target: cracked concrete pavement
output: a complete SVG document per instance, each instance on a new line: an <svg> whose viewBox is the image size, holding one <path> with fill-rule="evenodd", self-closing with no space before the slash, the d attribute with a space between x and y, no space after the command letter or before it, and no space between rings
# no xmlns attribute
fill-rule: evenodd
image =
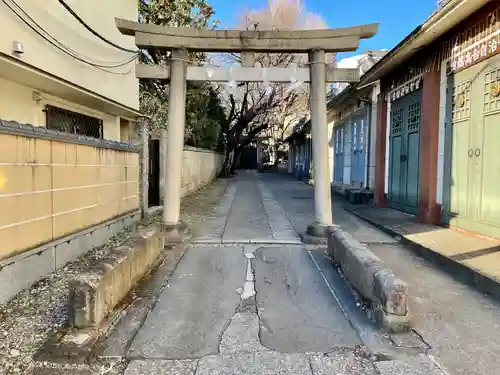
<svg viewBox="0 0 500 375"><path fill-rule="evenodd" d="M443 373L423 349L399 348L399 355L379 357L376 352L392 352L390 340L374 328L356 303L346 283L324 257L324 249L307 246L300 243L297 230L302 230L311 220L312 200L282 196L277 200L276 181L252 172L242 172L230 184L220 202L188 245L184 254L168 283L143 319L135 319L142 324L115 355L130 361L124 375L163 374L221 374L394 375L437 375ZM377 231L363 233L367 236L381 236Z"/></svg>

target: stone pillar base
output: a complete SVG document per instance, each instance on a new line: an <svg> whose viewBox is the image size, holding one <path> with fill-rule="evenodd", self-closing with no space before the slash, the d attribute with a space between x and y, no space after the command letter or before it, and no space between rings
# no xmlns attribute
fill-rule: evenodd
<svg viewBox="0 0 500 375"><path fill-rule="evenodd" d="M176 224L162 224L161 227L162 232L165 238L165 245L177 244L184 242L189 239L189 232L187 224L181 221Z"/></svg>
<svg viewBox="0 0 500 375"><path fill-rule="evenodd" d="M303 243L309 244L320 245L327 245L327 232L328 226L326 226L315 223L316 224L310 224L307 228L305 233L300 233L300 237Z"/></svg>
<svg viewBox="0 0 500 375"><path fill-rule="evenodd" d="M142 217L141 217L140 221L139 219L139 224L144 225L146 226L150 224L152 214L147 211L141 212Z"/></svg>

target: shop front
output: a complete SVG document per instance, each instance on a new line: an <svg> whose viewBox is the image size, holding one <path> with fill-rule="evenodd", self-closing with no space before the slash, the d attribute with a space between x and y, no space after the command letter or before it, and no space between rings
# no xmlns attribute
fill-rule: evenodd
<svg viewBox="0 0 500 375"><path fill-rule="evenodd" d="M487 236L500 237L500 83L499 8L483 20L484 27L476 26L468 31L476 43L462 42L452 55L447 80L444 188L443 193L443 221L451 226L473 231ZM471 30L475 30L478 35L473 35Z"/></svg>
<svg viewBox="0 0 500 375"><path fill-rule="evenodd" d="M419 201L420 149L421 143L420 131L422 119L422 80L418 78L405 86L409 89L400 90L400 94L391 103L390 110L388 180L388 206L412 214L417 214Z"/></svg>

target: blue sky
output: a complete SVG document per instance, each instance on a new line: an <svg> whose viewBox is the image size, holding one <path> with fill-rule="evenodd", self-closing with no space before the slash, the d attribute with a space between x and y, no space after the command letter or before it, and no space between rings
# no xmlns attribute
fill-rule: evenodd
<svg viewBox="0 0 500 375"><path fill-rule="evenodd" d="M436 7L436 0L353 0L349 1L343 0L304 0L306 9L319 15L325 20L330 28L352 26L367 23L380 22L379 33L373 38L361 41L360 48L357 52L343 53L338 57L346 57L370 49L391 49L410 32L427 18ZM245 0L241 1L229 0L209 0L216 13L215 18L222 22L220 28L229 28L234 27L237 21L237 17L245 7L250 9L261 8L267 4L267 0Z"/></svg>

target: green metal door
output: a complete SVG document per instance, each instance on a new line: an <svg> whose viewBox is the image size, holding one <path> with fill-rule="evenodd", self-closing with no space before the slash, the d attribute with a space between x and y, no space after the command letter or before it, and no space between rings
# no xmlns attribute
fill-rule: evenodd
<svg viewBox="0 0 500 375"><path fill-rule="evenodd" d="M500 55L486 61L476 82L473 82L473 94L478 99L473 108L474 120L477 124L477 132L475 129L473 139L474 145L473 168L473 185L471 202L475 227L475 231L491 236L500 237L500 113Z"/></svg>
<svg viewBox="0 0 500 375"><path fill-rule="evenodd" d="M403 204L404 197L402 191L402 176L403 156L404 152L403 145L403 118L404 104L402 100L398 100L393 102L391 106L390 121L390 134L389 157L389 182L388 197L389 205L396 208L400 208Z"/></svg>
<svg viewBox="0 0 500 375"><path fill-rule="evenodd" d="M422 90L418 90L398 100L394 101L391 105L391 119L390 134L389 157L389 205L394 208L409 213L416 214L418 202L419 190L419 169L420 147L421 105Z"/></svg>
<svg viewBox="0 0 500 375"><path fill-rule="evenodd" d="M489 236L500 237L500 157L500 55L449 77L448 86L448 101L446 129L446 150L448 155L449 167L445 172L445 194L443 199L445 219L450 225L477 232Z"/></svg>
<svg viewBox="0 0 500 375"><path fill-rule="evenodd" d="M447 104L446 108L447 116L445 125L446 131L445 151L447 156L444 163L445 173L444 187L445 186L443 202L444 206L445 220L452 226L463 228L471 228L469 209L470 189L469 177L473 155L471 135L472 111L471 113L472 82L476 69L470 69L456 74L449 76L447 90Z"/></svg>

